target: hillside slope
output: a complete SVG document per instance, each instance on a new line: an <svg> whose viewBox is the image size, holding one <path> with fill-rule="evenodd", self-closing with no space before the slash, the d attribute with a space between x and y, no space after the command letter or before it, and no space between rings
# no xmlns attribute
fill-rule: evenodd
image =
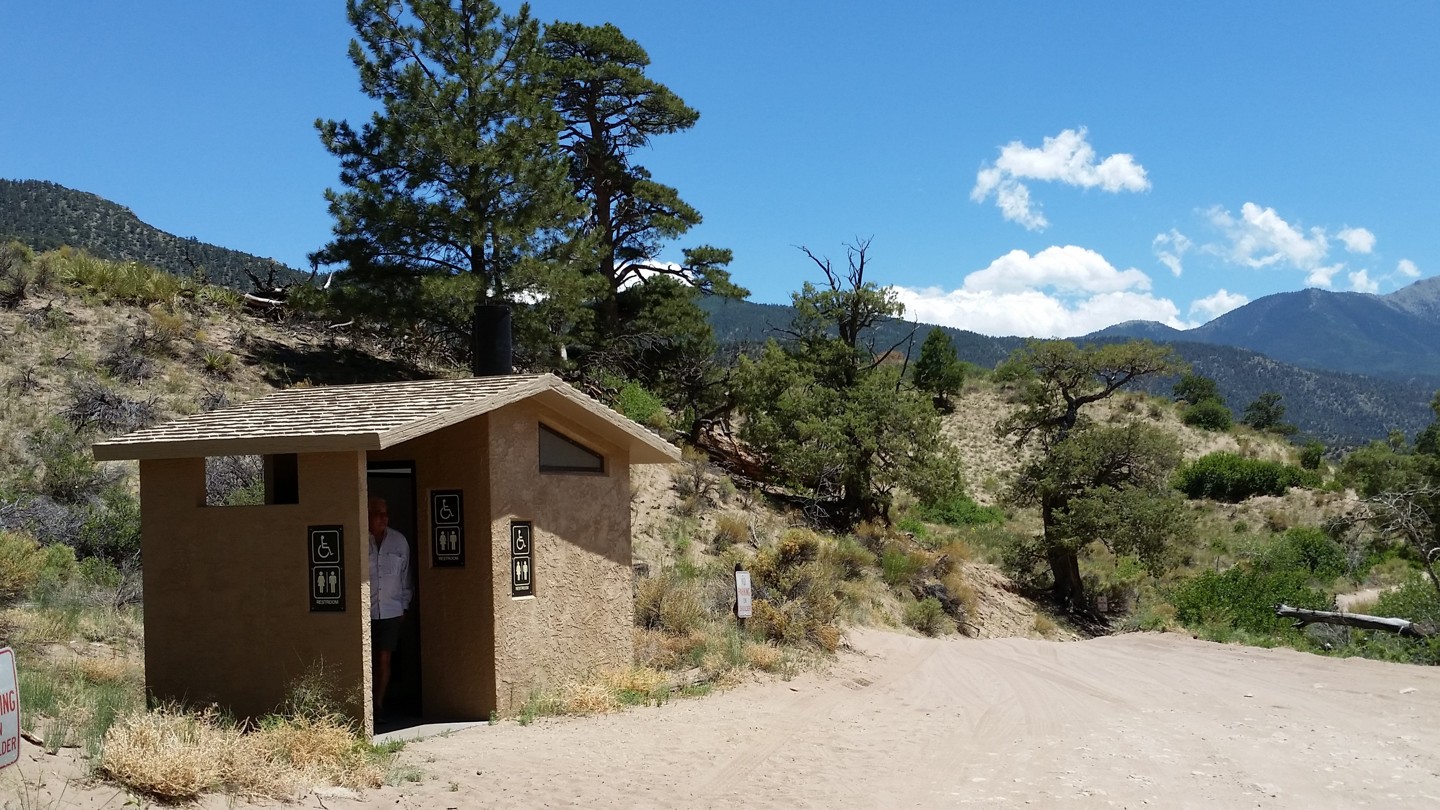
<svg viewBox="0 0 1440 810"><path fill-rule="evenodd" d="M188 278L200 273L211 283L248 291L254 286L246 274L251 273L262 281L291 282L303 277L297 270L267 259L168 233L141 221L130 209L98 196L44 181L0 179L0 244L15 239L40 252L68 245L112 261L136 261Z"/></svg>

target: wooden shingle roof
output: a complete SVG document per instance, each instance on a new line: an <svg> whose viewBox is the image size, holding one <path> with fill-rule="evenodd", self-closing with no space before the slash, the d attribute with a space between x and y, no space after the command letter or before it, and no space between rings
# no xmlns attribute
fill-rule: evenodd
<svg viewBox="0 0 1440 810"><path fill-rule="evenodd" d="M679 450L643 427L576 390L552 374L486 377L287 389L232 407L196 415L98 442L92 447L97 460L184 458L208 456L371 450L383 449L531 397L614 444L628 448L632 463L661 463L679 460Z"/></svg>

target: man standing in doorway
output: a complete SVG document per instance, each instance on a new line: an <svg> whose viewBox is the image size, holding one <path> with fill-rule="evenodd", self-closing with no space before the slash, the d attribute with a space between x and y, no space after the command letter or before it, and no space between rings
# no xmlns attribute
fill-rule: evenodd
<svg viewBox="0 0 1440 810"><path fill-rule="evenodd" d="M369 552L371 639L373 658L374 711L376 722L384 722L384 701L390 679L393 652L397 648L402 624L411 599L410 569L410 551L407 539L399 532L389 528L387 503L383 498L373 497L369 500Z"/></svg>

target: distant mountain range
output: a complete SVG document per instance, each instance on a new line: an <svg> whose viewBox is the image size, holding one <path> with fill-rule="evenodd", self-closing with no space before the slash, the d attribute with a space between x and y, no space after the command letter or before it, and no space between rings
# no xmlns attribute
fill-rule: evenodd
<svg viewBox="0 0 1440 810"><path fill-rule="evenodd" d="M1396 428L1411 438L1433 419L1428 404L1440 381L1440 278L1431 278L1384 296L1307 290L1262 298L1194 330L1179 331L1155 322L1126 322L1084 337L1089 340L1147 339L1168 343L1201 374L1215 379L1229 406L1238 415L1265 390L1281 393L1287 419L1331 447L1348 447L1383 437ZM16 239L40 251L70 245L106 259L141 262L187 277L201 267L208 281L248 291L252 286L246 270L265 280L273 272L280 283L304 278L300 272L272 260L169 234L140 221L129 209L92 194L41 181L0 180L0 242ZM704 303L718 339L729 344L761 342L791 322L793 311L787 306L709 299ZM1017 337L992 337L945 327L962 359L990 369L1025 342ZM879 326L873 336L876 347L914 355L931 327L893 320ZM1173 379L1152 382L1151 392L1168 396Z"/></svg>
<svg viewBox="0 0 1440 810"><path fill-rule="evenodd" d="M299 271L278 262L167 233L139 220L130 209L98 196L44 181L0 179L0 243L17 240L41 252L67 245L84 250L97 257L115 261L135 261L190 278L199 270L208 282L250 292L254 286L246 274L247 270L263 281L268 281L272 273L279 284L304 278Z"/></svg>
<svg viewBox="0 0 1440 810"><path fill-rule="evenodd" d="M1177 330L1159 323L1136 321L1118 324L1085 337L1143 337L1158 341L1208 343L1248 349L1295 366L1377 376L1419 384L1432 390L1440 387L1440 277L1420 280L1398 291L1383 295L1310 289L1267 296L1236 309L1195 329Z"/></svg>
<svg viewBox="0 0 1440 810"><path fill-rule="evenodd" d="M1078 340L1121 340L1144 338L1171 345L1195 372L1214 379L1237 420L1247 405L1269 390L1281 394L1287 420L1298 426L1304 436L1315 437L1331 448L1354 447L1384 437L1397 428L1411 439L1434 418L1428 406L1435 389L1422 382L1386 377L1370 377L1344 371L1302 368L1235 346L1195 341L1193 334L1152 323L1136 322ZM724 343L757 343L777 334L772 330L788 326L794 313L791 307L711 298L703 303L719 340ZM991 369L1026 341L1015 337L993 337L943 326L963 360ZM913 359L932 326L892 320L877 327L872 337L877 350L895 349L902 354L909 348ZM1153 380L1148 387L1149 393L1170 397L1175 378Z"/></svg>

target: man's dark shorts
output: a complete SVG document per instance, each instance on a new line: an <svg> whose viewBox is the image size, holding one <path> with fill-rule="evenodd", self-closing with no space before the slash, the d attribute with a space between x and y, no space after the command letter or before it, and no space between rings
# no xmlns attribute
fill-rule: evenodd
<svg viewBox="0 0 1440 810"><path fill-rule="evenodd" d="M395 617L395 618L371 621L372 650L392 651L397 650L403 617Z"/></svg>

